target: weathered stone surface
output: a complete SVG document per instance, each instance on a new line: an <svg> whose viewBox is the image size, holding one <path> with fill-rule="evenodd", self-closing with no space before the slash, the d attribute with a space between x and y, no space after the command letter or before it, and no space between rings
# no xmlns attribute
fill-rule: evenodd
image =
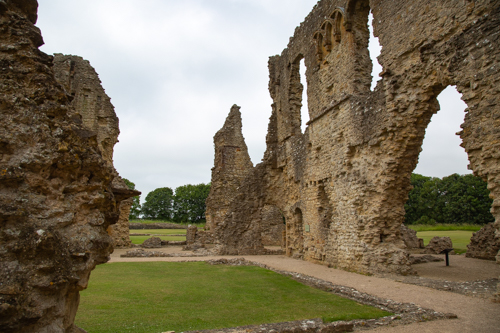
<svg viewBox="0 0 500 333"><path fill-rule="evenodd" d="M417 232L407 227L403 224L402 224L400 228L401 236L404 242L408 249L411 249L420 248L422 243L417 236Z"/></svg>
<svg viewBox="0 0 500 333"><path fill-rule="evenodd" d="M444 261L445 259L432 256L433 255L424 255L422 256L410 256L410 261L412 265L417 264L433 262L437 262Z"/></svg>
<svg viewBox="0 0 500 333"><path fill-rule="evenodd" d="M494 227L493 223L489 223L477 232L474 233L471 239L471 241L467 248L466 257L490 260L494 260L497 254L500 249L500 239L496 237L495 233L497 229Z"/></svg>
<svg viewBox="0 0 500 333"><path fill-rule="evenodd" d="M158 237L152 237L146 240L145 240L141 246L143 248L161 248L162 246L162 240Z"/></svg>
<svg viewBox="0 0 500 333"><path fill-rule="evenodd" d="M225 215L230 203L238 191L241 184L248 175L252 172L253 165L249 156L247 147L242 134L242 125L240 109L237 105L233 105L222 129L218 131L214 137L215 155L215 164L212 170L212 177L210 193L206 201L206 230L210 232L214 231L216 226L223 221Z"/></svg>
<svg viewBox="0 0 500 333"><path fill-rule="evenodd" d="M43 41L39 29L35 27L37 2L33 0L6 0L0 2L0 106L2 115L0 123L0 332L78 332L73 322L79 304L79 291L86 288L91 270L98 264L106 262L112 250L112 240L105 230L118 220L118 206L120 201L130 196L130 192L115 189L112 182L115 175L113 168L103 159L98 145L96 133L88 130L76 114L71 102L71 97L55 79L51 57L38 50Z"/></svg>
<svg viewBox="0 0 500 333"><path fill-rule="evenodd" d="M439 254L444 250L453 248L453 245L450 237L438 237L436 236L431 239L429 243L425 248L424 253L431 254Z"/></svg>
<svg viewBox="0 0 500 333"><path fill-rule="evenodd" d="M260 252L262 248L262 209L267 205L277 206L286 219L286 253L353 271L411 273L411 268L400 230L404 217L404 207L410 187L410 176L417 163L426 128L432 116L439 110L438 95L446 86L455 85L468 107L460 135L474 174L486 179L493 201L492 212L496 219L496 229L500 227L500 175L498 145L500 138L500 96L499 92L500 70L500 7L497 1L418 0L412 1L325 0L321 0L296 30L286 49L269 60L269 89L273 102L263 162L231 193L232 203L222 202L219 222L213 226L219 253L243 254ZM374 92L370 90L372 66L367 46L369 37L367 22L370 9L374 16L373 25L383 49L378 60L384 68ZM301 133L301 111L303 86L300 80L300 59L305 61L306 71L309 120L305 133Z"/></svg>
<svg viewBox="0 0 500 333"><path fill-rule="evenodd" d="M97 134L97 142L102 155L104 159L109 165L113 166L113 153L114 145L118 142L119 128L119 121L109 97L107 95L95 70L88 61L78 56L68 55L54 54L54 70L56 79L66 90L73 97L72 104L76 112L75 117L81 117L84 126L89 130ZM121 202L119 207L120 215L118 222L108 228L108 233L113 237L114 243L114 247L130 247L132 244L129 237L129 215L133 200L129 199ZM127 189L125 182L119 177L115 177L114 182L114 187Z"/></svg>
<svg viewBox="0 0 500 333"><path fill-rule="evenodd" d="M261 232L262 244L265 246L280 246L284 247L285 244L284 235L285 228L284 217L278 207L269 205L267 205L262 208L261 215Z"/></svg>

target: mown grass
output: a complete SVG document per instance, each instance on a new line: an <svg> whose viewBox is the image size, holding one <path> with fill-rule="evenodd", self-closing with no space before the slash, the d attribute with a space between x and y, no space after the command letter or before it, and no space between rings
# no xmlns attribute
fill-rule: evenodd
<svg viewBox="0 0 500 333"><path fill-rule="evenodd" d="M454 249L456 253L463 253L467 251L467 246L470 242L470 238L472 237L473 231L453 230L448 231L425 231L417 232L417 237L424 240L425 247L433 237L450 237L452 241Z"/></svg>
<svg viewBox="0 0 500 333"><path fill-rule="evenodd" d="M478 231L483 227L479 225L467 225L445 224L439 224L435 225L409 225L408 227L413 230L417 231L417 237L424 240L425 247L433 237L450 237L452 241L455 252L459 254L465 253L467 250L467 246L470 242L473 233Z"/></svg>
<svg viewBox="0 0 500 333"><path fill-rule="evenodd" d="M259 267L247 266L212 266L202 262L186 263L146 262L142 263L115 263L98 266L92 273L88 289L82 292L80 305L76 320L76 324L88 331L101 333L114 332L135 332L144 333L212 329L324 317L329 320L348 320L358 318L378 318L390 314L379 309L363 305L301 284L289 278Z"/></svg>
<svg viewBox="0 0 500 333"><path fill-rule="evenodd" d="M162 240L167 241L184 241L186 240L186 236L163 236L151 235L149 236L129 236L132 243L138 245L140 245L144 243L144 241L154 236L158 237Z"/></svg>
<svg viewBox="0 0 500 333"><path fill-rule="evenodd" d="M148 220L138 219L136 220L129 220L130 223L140 223L145 224L164 223L169 223L176 224L184 226L193 225L197 226L199 228L204 228L205 224L206 223L179 223L170 221L158 220Z"/></svg>
<svg viewBox="0 0 500 333"><path fill-rule="evenodd" d="M473 224L465 225L443 224L437 224L435 225L408 225L407 227L418 232L423 231L449 231L458 230L467 231L471 231L475 232L480 230L483 227L479 225L471 225Z"/></svg>
<svg viewBox="0 0 500 333"><path fill-rule="evenodd" d="M130 229L130 233L133 234L142 234L161 235L186 235L187 230L185 229Z"/></svg>

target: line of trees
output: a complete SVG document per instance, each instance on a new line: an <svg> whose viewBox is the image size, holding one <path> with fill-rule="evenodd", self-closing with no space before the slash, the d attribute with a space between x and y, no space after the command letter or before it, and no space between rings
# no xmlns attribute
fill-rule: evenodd
<svg viewBox="0 0 500 333"><path fill-rule="evenodd" d="M405 206L405 224L434 224L438 223L455 224L474 224L483 225L494 221L494 218L490 211L492 203L487 187L487 183L480 178L470 174L466 175L453 174L443 178L428 177L417 174L412 174L411 179L411 183L414 188L410 191L408 200Z"/></svg>
<svg viewBox="0 0 500 333"><path fill-rule="evenodd" d="M134 197L134 201L129 218L132 219L137 219L141 217L145 219L156 220L171 221L180 223L184 222L197 223L201 223L205 222L205 211L206 207L205 202L210 191L210 184L202 184L195 185L190 184L177 187L175 191L168 187L158 188L147 194L144 204L141 207L139 197ZM136 189L134 184L127 180L125 180L130 189Z"/></svg>

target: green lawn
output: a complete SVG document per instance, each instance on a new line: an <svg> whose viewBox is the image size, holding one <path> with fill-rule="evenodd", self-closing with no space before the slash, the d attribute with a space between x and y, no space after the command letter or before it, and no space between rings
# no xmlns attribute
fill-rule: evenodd
<svg viewBox="0 0 500 333"><path fill-rule="evenodd" d="M448 224L438 224L434 225L408 225L407 227L418 232L423 231L447 231L456 230L471 231L475 232L480 230L483 226L479 225L474 225L468 224L464 225Z"/></svg>
<svg viewBox="0 0 500 333"><path fill-rule="evenodd" d="M139 219L135 220L129 220L130 223L140 223L145 224L164 223L169 223L181 225L185 226L190 225L194 225L198 227L199 228L203 228L205 225L205 223L179 223L170 221L156 220L146 220Z"/></svg>
<svg viewBox="0 0 500 333"><path fill-rule="evenodd" d="M130 229L130 233L133 234L143 234L162 235L186 235L186 229Z"/></svg>
<svg viewBox="0 0 500 333"><path fill-rule="evenodd" d="M455 252L459 253L463 253L467 251L467 246L470 242L470 238L472 237L473 231L455 230L451 230L447 231L423 231L417 232L417 237L424 239L424 245L427 245L432 238L436 236L441 237L450 237L452 241Z"/></svg>
<svg viewBox="0 0 500 333"><path fill-rule="evenodd" d="M203 262L185 263L144 262L142 263L114 263L98 266L92 273L88 289L81 292L81 300L76 319L76 325L92 333L119 332L156 333L160 332L211 329L325 317L331 320L344 320L383 317L391 314L375 308L359 304L332 294L303 285L289 278L259 267L247 266L213 266Z"/></svg>
<svg viewBox="0 0 500 333"><path fill-rule="evenodd" d="M143 244L143 242L147 239L151 238L153 236L130 236L130 239L133 244L137 244L138 245ZM162 240L167 241L186 241L186 236L156 236L158 237Z"/></svg>

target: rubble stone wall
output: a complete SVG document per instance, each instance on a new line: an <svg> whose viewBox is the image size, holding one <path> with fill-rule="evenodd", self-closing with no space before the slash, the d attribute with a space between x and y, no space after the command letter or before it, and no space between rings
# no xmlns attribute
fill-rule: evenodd
<svg viewBox="0 0 500 333"><path fill-rule="evenodd" d="M77 117L81 117L84 126L89 130L97 134L97 142L103 158L109 165L113 166L113 155L114 145L118 142L119 128L119 122L110 99L105 92L98 75L95 70L88 61L79 56L56 54L54 56L54 71L56 79L73 98L72 103ZM132 244L129 235L129 213L133 202L131 199L122 201L119 208L120 212L120 216L117 223L109 227L108 231L114 241L114 247L130 247ZM127 186L120 176L114 179L115 186L127 189Z"/></svg>
<svg viewBox="0 0 500 333"><path fill-rule="evenodd" d="M214 138L215 153L214 166L212 169L212 176L210 192L206 202L206 231L213 232L217 224L221 222L228 208L229 203L232 201L240 185L253 169L253 165L249 156L247 147L242 134L242 125L240 109L237 105L233 105L222 129L218 131Z"/></svg>
<svg viewBox="0 0 500 333"><path fill-rule="evenodd" d="M96 133L87 129L75 112L70 96L55 79L52 58L37 49L44 43L40 31L34 26L37 18L37 0L5 0L0 2L0 106L2 115L0 121L0 332L80 332L73 323L79 302L79 291L86 288L91 270L98 264L106 262L112 250L113 241L105 230L119 219L118 204L133 194L127 190L114 188L113 181L117 174L102 156Z"/></svg>
<svg viewBox="0 0 500 333"><path fill-rule="evenodd" d="M411 268L400 231L404 216L404 207L410 187L410 176L417 163L426 128L433 114L439 111L438 94L448 86L455 86L468 106L460 134L474 174L486 180L494 202L492 208L497 230L500 222L500 169L499 165L500 119L500 5L499 1L414 0L410 1L366 0L321 0L295 32L286 49L269 60L269 89L273 102L264 159L242 183L230 204L226 202L215 232L221 253L256 253L262 250L261 227L263 223L259 214L266 205L273 205L283 212L286 220L286 254L353 271L411 273ZM368 52L368 14L372 10L374 31L383 49L378 59L384 70L374 92L370 90L372 64ZM299 72L302 58L306 67L307 93L310 119L305 133L301 133L301 111L303 86Z"/></svg>

